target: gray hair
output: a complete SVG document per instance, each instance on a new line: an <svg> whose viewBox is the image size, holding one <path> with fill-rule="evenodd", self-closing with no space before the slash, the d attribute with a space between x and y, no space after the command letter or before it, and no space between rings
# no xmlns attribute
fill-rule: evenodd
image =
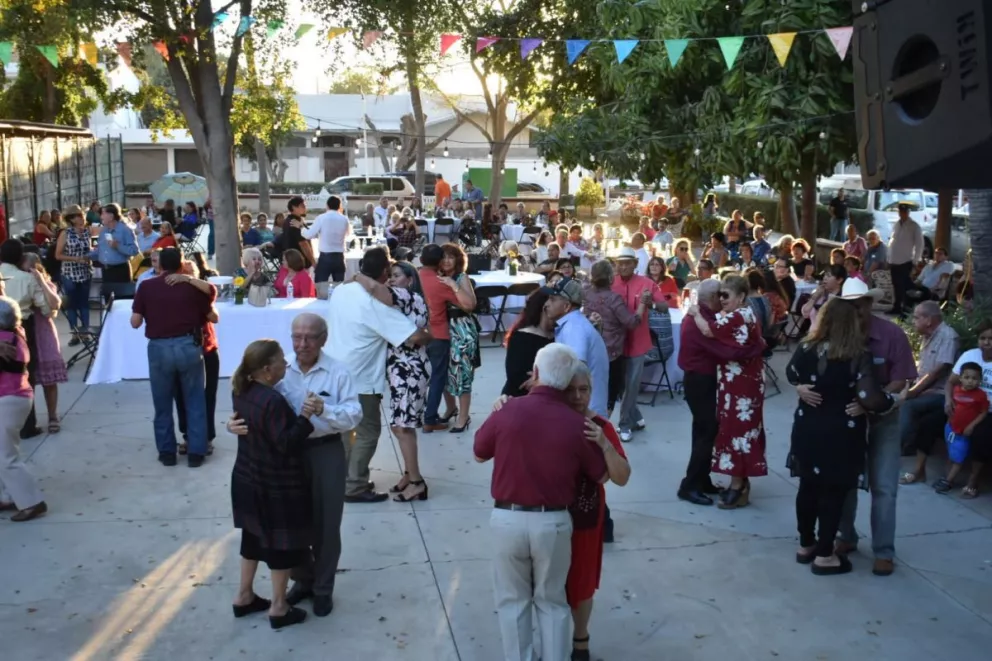
<svg viewBox="0 0 992 661"><path fill-rule="evenodd" d="M0 330L13 331L21 325L21 312L19 304L12 298L4 296L0 296Z"/></svg>
<svg viewBox="0 0 992 661"><path fill-rule="evenodd" d="M256 248L251 247L243 250L242 255L242 265L246 265L249 261L256 258L261 260L263 258L262 254L260 250Z"/></svg>
<svg viewBox="0 0 992 661"><path fill-rule="evenodd" d="M916 306L916 310L919 310L920 312L928 317L942 320L942 312L939 305L936 301L928 300L920 303Z"/></svg>
<svg viewBox="0 0 992 661"><path fill-rule="evenodd" d="M546 386L559 390L565 390L569 385L581 361L572 349L562 343L552 343L539 350L536 356L534 365L540 385Z"/></svg>
<svg viewBox="0 0 992 661"><path fill-rule="evenodd" d="M720 281L713 279L707 279L702 281L701 281L697 291L697 299L701 300L708 300L716 296L718 296L721 285Z"/></svg>
<svg viewBox="0 0 992 661"><path fill-rule="evenodd" d="M576 366L575 371L573 375L573 379L576 377L584 377L588 381L591 386L592 380L591 371L586 363L580 360Z"/></svg>
<svg viewBox="0 0 992 661"><path fill-rule="evenodd" d="M328 333L328 327L326 321L322 316L312 313L302 313L293 318L292 327L295 327L299 324L306 324L315 330L319 335L326 336Z"/></svg>
<svg viewBox="0 0 992 661"><path fill-rule="evenodd" d="M866 233L866 237L871 238L872 236L881 238L880 237L880 235L876 230L872 229L874 230L870 230Z"/></svg>

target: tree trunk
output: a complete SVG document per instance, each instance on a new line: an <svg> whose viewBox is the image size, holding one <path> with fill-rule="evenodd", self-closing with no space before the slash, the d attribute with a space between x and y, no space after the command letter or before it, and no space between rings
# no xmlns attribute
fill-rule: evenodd
<svg viewBox="0 0 992 661"><path fill-rule="evenodd" d="M793 186L790 182L780 187L779 194L779 230L783 233L790 234L794 236L799 236L799 227L797 217L795 201L793 194Z"/></svg>
<svg viewBox="0 0 992 661"><path fill-rule="evenodd" d="M802 207L801 230L802 237L814 250L817 237L817 197L816 178L815 171L811 171L801 175L802 187Z"/></svg>
<svg viewBox="0 0 992 661"><path fill-rule="evenodd" d="M992 297L992 189L966 190L970 206L970 216L969 221L971 241L972 261L972 277L976 301L985 301Z"/></svg>
<svg viewBox="0 0 992 661"><path fill-rule="evenodd" d="M258 173L258 197L259 211L268 214L271 208L270 199L269 174L269 162L266 147L261 140L255 139L256 158Z"/></svg>
<svg viewBox="0 0 992 661"><path fill-rule="evenodd" d="M570 173L563 168L560 167L559 184L559 197L565 195L569 195L570 185L570 179L569 177Z"/></svg>
<svg viewBox="0 0 992 661"><path fill-rule="evenodd" d="M946 250L950 250L951 236L951 218L953 213L954 197L957 192L952 189L941 189L938 193L938 212L936 221L935 238L935 248L941 247Z"/></svg>
<svg viewBox="0 0 992 661"><path fill-rule="evenodd" d="M733 195L737 193L737 182L736 177L730 176L728 179L728 192Z"/></svg>
<svg viewBox="0 0 992 661"><path fill-rule="evenodd" d="M415 149L416 157L415 184L416 194L422 196L425 191L426 141L426 120L424 115L419 82L419 62L415 39L411 36L406 39L406 72L410 92L416 130L416 138ZM415 16L414 12L418 11L417 4L408 2L409 12L405 26L408 35L412 35L415 30Z"/></svg>

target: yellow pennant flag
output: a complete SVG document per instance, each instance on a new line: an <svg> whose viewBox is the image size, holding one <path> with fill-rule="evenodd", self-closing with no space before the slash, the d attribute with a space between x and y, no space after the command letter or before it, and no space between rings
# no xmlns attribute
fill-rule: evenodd
<svg viewBox="0 0 992 661"><path fill-rule="evenodd" d="M80 46L80 55L92 66L97 66L98 62L98 49L96 43L82 43Z"/></svg>
<svg viewBox="0 0 992 661"><path fill-rule="evenodd" d="M781 67L785 67L791 48L797 33L793 32L787 33L779 33L766 35L776 55Z"/></svg>
<svg viewBox="0 0 992 661"><path fill-rule="evenodd" d="M348 32L348 29L343 27L330 27L326 38L330 41Z"/></svg>

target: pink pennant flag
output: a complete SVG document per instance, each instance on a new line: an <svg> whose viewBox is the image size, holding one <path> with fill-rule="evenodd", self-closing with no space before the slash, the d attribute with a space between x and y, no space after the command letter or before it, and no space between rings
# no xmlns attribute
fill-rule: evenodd
<svg viewBox="0 0 992 661"><path fill-rule="evenodd" d="M457 34L441 34L441 48L440 52L442 56L456 43L463 37Z"/></svg>
<svg viewBox="0 0 992 661"><path fill-rule="evenodd" d="M500 37L478 37L476 41L476 53L480 52L500 40Z"/></svg>
<svg viewBox="0 0 992 661"><path fill-rule="evenodd" d="M383 33L380 31L366 31L363 36L363 48L367 49L377 41L381 37Z"/></svg>
<svg viewBox="0 0 992 661"><path fill-rule="evenodd" d="M543 43L543 39L537 38L526 38L521 40L520 47L521 58L525 59L538 47Z"/></svg>
<svg viewBox="0 0 992 661"><path fill-rule="evenodd" d="M837 53L841 60L845 60L853 34L853 27L843 27L824 30L831 41Z"/></svg>

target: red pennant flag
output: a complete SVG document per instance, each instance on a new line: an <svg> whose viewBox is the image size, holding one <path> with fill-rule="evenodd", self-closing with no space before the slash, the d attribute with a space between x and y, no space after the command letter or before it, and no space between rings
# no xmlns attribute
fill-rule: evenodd
<svg viewBox="0 0 992 661"><path fill-rule="evenodd" d="M501 37L478 37L476 43L476 53L480 52L491 45L499 41Z"/></svg>
<svg viewBox="0 0 992 661"><path fill-rule="evenodd" d="M159 40L152 43L153 47L164 59L169 60L169 53L167 45L163 41Z"/></svg>
<svg viewBox="0 0 992 661"><path fill-rule="evenodd" d="M441 56L445 55L450 48L462 38L461 35L453 34L441 34Z"/></svg>
<svg viewBox="0 0 992 661"><path fill-rule="evenodd" d="M125 65L129 68L131 67L132 53L132 48L130 43L126 42L117 42L116 47L119 56L123 61Z"/></svg>

